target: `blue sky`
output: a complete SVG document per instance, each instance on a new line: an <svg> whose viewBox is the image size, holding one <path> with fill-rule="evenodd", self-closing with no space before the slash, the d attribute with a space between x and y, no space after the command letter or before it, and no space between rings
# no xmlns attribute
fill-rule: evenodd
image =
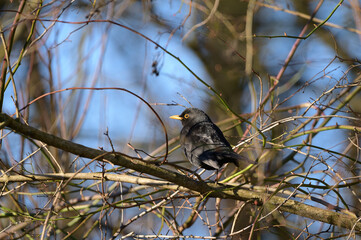
<svg viewBox="0 0 361 240"><path fill-rule="evenodd" d="M182 106L166 106L161 104L170 104L175 102L183 105L190 106L178 93L182 95L196 107L205 109L214 95L176 60L138 35L118 26L111 25L108 31L108 23L93 23L77 30L82 25L57 23L44 38L45 43L40 48L43 58L43 76L48 78L49 72L45 65L51 61L55 90L68 87L90 87L94 81L96 87L112 87L125 88L139 95L152 104L166 124L169 138L178 136L181 126L180 122L168 119L170 115L182 113ZM150 152L164 142L164 135L160 124L149 109L135 97L123 91L107 90L94 92L87 111L84 124L76 142L95 148L102 146L111 151L108 141L103 134L107 128L117 151L134 154L126 145L129 141L137 148ZM352 56L361 60L360 39L356 34L325 27L330 33L330 41L335 40L335 44L326 45L316 34L303 41L296 53L295 58L280 83L281 89L295 73L300 72L302 81L311 81L319 79L295 95L287 104L291 105L311 102L341 78L347 70L347 65L337 60L329 65L337 53L337 44L347 42L347 49ZM129 13L122 18L121 23L134 29L154 40L189 66L199 77L212 86L212 80L203 63L187 44L192 38L182 41L183 35L200 19L191 17L184 27L177 31L168 43L168 38L171 30L160 24L151 23L149 15L135 15L142 12L142 5L137 2L130 8ZM267 72L260 73L266 81L268 75L276 75L281 67L295 40L286 38L254 38L255 49ZM297 35L303 25L295 29L294 24L298 19L290 14L279 12L262 7L254 19L260 26L255 34L281 35L285 32L290 35ZM179 1L153 1L156 12L162 21L175 28L179 26L188 13L188 6ZM345 138L344 133L337 131L321 132L313 141L314 145L338 151L342 151L346 143L342 142ZM64 100L65 118L69 119L83 110L86 102L84 97L78 109L74 107L77 98L69 98L73 94L77 94L80 90L74 92L63 92L56 95ZM348 8L342 6L329 21L342 25L349 23L343 17L350 14ZM87 12L73 10L65 13L61 19L68 21L84 21ZM339 1L327 1L316 16L322 19L328 16ZM10 85L6 93L5 112L14 113L14 108L10 97L13 93ZM156 59L159 64L159 77L152 74L152 64ZM195 30L194 34L207 37L207 28ZM27 66L23 65L17 75L26 76ZM347 122L341 119L333 119L329 124L342 124ZM265 24L269 22L277 23L279 28ZM313 177L324 177L324 173L316 173ZM291 93L286 91L281 97L287 98ZM300 143L302 138L290 142L289 144ZM319 165L312 170L322 170L324 166ZM86 89L83 93L85 97L92 92ZM174 154L171 158L181 158L180 150L178 155ZM319 150L313 150L313 154L317 155ZM282 1L286 6L290 1ZM43 22L48 27L51 22ZM326 115L332 111L325 111ZM309 114L314 114L312 109ZM225 45L225 51L229 50ZM288 5L292 9L292 4Z"/></svg>

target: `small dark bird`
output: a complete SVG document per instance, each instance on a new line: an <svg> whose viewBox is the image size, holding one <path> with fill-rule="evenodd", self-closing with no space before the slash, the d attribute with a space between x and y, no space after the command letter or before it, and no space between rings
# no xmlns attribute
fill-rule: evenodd
<svg viewBox="0 0 361 240"><path fill-rule="evenodd" d="M206 113L196 108L188 108L180 115L174 115L169 118L181 120L183 127L180 134L180 142L186 156L190 162L194 166L203 168L207 170L218 170L226 163L232 162L237 166L239 166L237 161L246 159L233 151L229 143L224 136L221 130L214 124Z"/></svg>

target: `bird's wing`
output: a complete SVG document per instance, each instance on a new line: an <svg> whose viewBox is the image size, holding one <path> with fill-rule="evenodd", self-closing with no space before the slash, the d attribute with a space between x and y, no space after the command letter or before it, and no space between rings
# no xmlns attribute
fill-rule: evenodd
<svg viewBox="0 0 361 240"><path fill-rule="evenodd" d="M201 167L208 169L219 169L222 164L222 156L217 153L218 152L220 153L224 151L232 151L230 146L228 142L221 131L217 126L210 122L203 122L196 124L189 129L183 134L181 134L182 138L181 140L184 150L186 156L192 164L196 166Z"/></svg>
<svg viewBox="0 0 361 240"><path fill-rule="evenodd" d="M249 164L253 162L242 156L236 153L232 150L230 145L219 128L211 122L202 122L194 125L191 128L182 130L181 137L181 141L184 148L184 152L189 161L195 166L204 168L209 170L216 169L220 169L225 163L232 162L239 167L241 162Z"/></svg>
<svg viewBox="0 0 361 240"><path fill-rule="evenodd" d="M202 122L197 124L196 124L189 129L185 135L183 140L182 140L184 144L193 145L193 147L198 147L202 146L205 150L214 148L219 147L221 146L230 148L230 146L228 142L221 131L217 126L210 122Z"/></svg>

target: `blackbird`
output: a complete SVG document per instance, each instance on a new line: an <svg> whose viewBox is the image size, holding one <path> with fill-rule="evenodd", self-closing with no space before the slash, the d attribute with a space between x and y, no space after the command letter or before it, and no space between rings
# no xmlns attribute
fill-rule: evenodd
<svg viewBox="0 0 361 240"><path fill-rule="evenodd" d="M199 109L195 108L188 108L180 115L174 115L169 117L173 119L181 120L183 127L180 133L180 142L186 156L190 162L194 166L203 168L207 170L218 170L226 163L232 162L239 167L238 160L245 159L233 151L229 143L224 136L221 130L214 124L206 113Z"/></svg>

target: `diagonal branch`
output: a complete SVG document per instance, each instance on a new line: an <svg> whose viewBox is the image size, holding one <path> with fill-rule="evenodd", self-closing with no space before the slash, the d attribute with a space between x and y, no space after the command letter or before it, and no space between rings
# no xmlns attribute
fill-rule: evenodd
<svg viewBox="0 0 361 240"><path fill-rule="evenodd" d="M5 114L0 114L0 128L7 127L28 138L36 139L54 147L61 149L72 154L91 159L98 157L96 156L104 155L104 159L114 164L138 171L139 172L146 173L155 177L166 180L179 186L184 187L208 197L213 197L225 199L231 199L243 201L252 200L260 204L267 204L268 208L277 208L281 211L287 212L315 220L349 229L353 229L356 231L361 231L361 222L358 222L357 218L344 214L322 209L292 200L276 196L272 196L266 193L260 193L242 189L239 187L229 187L217 184L197 181L180 174L157 166L137 158L131 157L124 154L108 152L90 148L55 136L39 130L35 128L25 125Z"/></svg>

